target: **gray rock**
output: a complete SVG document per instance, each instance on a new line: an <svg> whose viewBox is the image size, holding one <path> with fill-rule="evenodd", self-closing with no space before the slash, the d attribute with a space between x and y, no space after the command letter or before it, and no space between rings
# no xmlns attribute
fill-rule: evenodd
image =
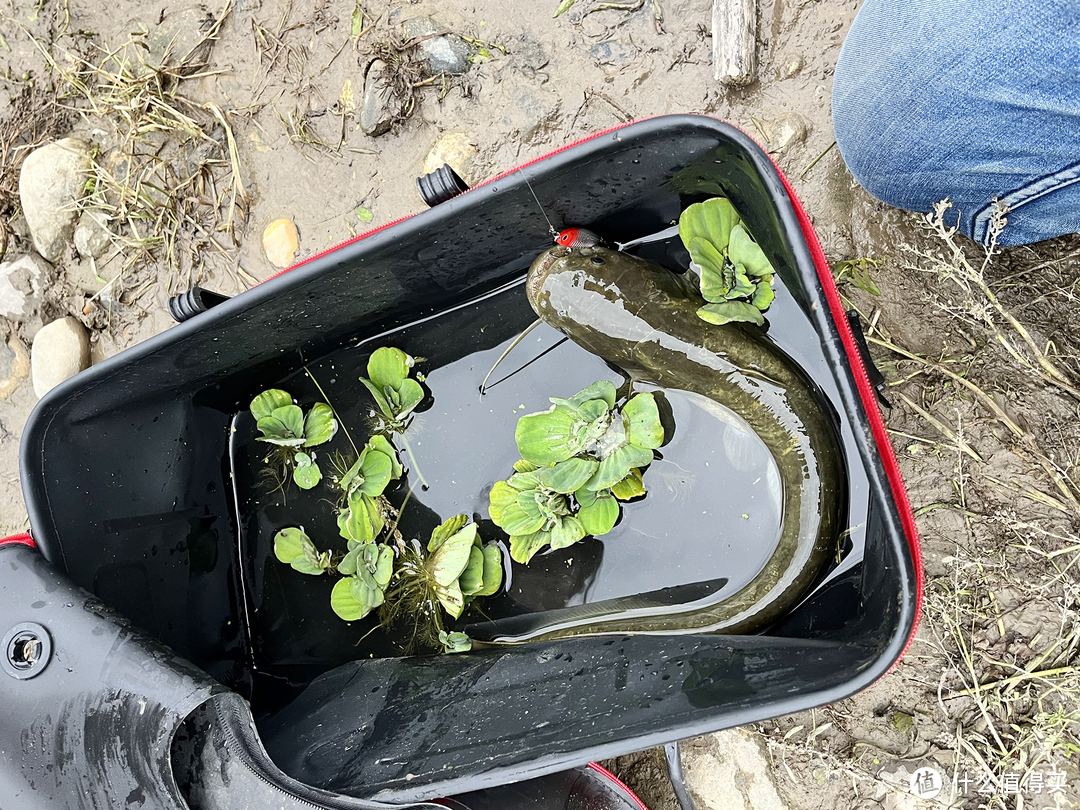
<svg viewBox="0 0 1080 810"><path fill-rule="evenodd" d="M391 85L389 67L382 59L376 59L368 67L365 78L363 98L360 111L359 123L363 132L370 136L377 136L389 130L397 114L397 106L395 102L395 94Z"/></svg>
<svg viewBox="0 0 1080 810"><path fill-rule="evenodd" d="M429 72L433 75L441 73L462 74L468 70L470 64L468 59L473 49L459 36L447 33L441 36L430 35L446 32L447 28L429 17L415 17L404 21L401 25L403 36L407 41L429 36L416 45L416 57L425 64Z"/></svg>
<svg viewBox="0 0 1080 810"><path fill-rule="evenodd" d="M0 264L0 315L15 321L22 321L34 314L42 303L45 292L54 282L56 277L54 268L38 256L31 254L9 262Z"/></svg>
<svg viewBox="0 0 1080 810"><path fill-rule="evenodd" d="M102 212L85 211L80 217L74 229L73 239L75 247L80 256L84 258L100 258L110 245L110 239L106 224L107 220Z"/></svg>
<svg viewBox="0 0 1080 810"><path fill-rule="evenodd" d="M42 397L52 388L88 367L90 363L90 350L88 333L84 325L74 317L66 317L50 323L40 329L34 338L31 350L31 374L34 390L38 397Z"/></svg>
<svg viewBox="0 0 1080 810"><path fill-rule="evenodd" d="M92 163L89 145L79 139L66 138L37 148L25 158L21 171L19 188L21 205L37 252L51 262L59 261L72 236L77 216L76 204L83 194Z"/></svg>

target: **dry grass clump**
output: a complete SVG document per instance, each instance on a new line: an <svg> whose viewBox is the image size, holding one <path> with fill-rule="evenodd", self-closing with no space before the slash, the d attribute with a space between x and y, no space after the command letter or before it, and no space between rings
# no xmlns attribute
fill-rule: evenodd
<svg viewBox="0 0 1080 810"><path fill-rule="evenodd" d="M1010 274L1002 273L996 239L1006 224L1007 210L996 212L986 248L964 244L945 220L951 206L944 200L924 220L930 241L904 250L902 267L927 281L925 301L946 316L949 329L965 336L934 355L911 352L890 335L876 312L866 314L868 342L884 351L891 374L889 398L898 406L890 420L894 426L903 420L907 432L891 431L904 439L913 457L933 455L928 468L944 468L952 495L915 511L930 527L953 526L946 536L927 531L923 544L940 555L926 589L924 622L906 664L885 681L922 713L918 721L899 711L888 726L906 725L915 737L901 760L937 764L953 783L935 801L951 807L1046 807L1080 792L1080 589L1080 432L1076 428L1080 392L1067 357L1003 300L1003 286L1011 302L1023 301L1021 283L1009 288ZM858 734L836 733L852 721L840 706L827 708L768 740L771 748L783 756L795 754L849 780L857 796L908 791L905 784L883 782L879 755L864 756ZM1068 299L1069 289L1055 290L1058 268L1048 264L1048 281L1028 272L1026 291ZM950 521L934 522L930 512L945 512Z"/></svg>
<svg viewBox="0 0 1080 810"><path fill-rule="evenodd" d="M247 205L237 148L228 114L216 104L196 102L183 92L184 84L214 74L205 60L231 7L227 7L216 19L206 19L199 39L182 54L173 40L155 54L147 36L136 34L118 48L89 47L88 52L53 54L41 41L33 40L58 79L58 107L83 116L93 127L111 129L116 144L104 152L95 151L85 193L78 206L104 227L122 268L111 282L123 286L129 270L165 265L163 284L167 295L184 290L204 279L210 261L216 263L245 287L256 281L243 271L234 255L246 216Z"/></svg>

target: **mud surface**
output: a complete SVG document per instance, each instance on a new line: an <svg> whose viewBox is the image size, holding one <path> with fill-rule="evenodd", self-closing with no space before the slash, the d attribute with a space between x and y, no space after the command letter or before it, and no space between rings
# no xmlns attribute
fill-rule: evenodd
<svg viewBox="0 0 1080 810"><path fill-rule="evenodd" d="M956 283L957 255L909 214L886 209L856 187L833 144L829 105L833 66L859 3L836 0L761 0L757 82L740 91L720 87L711 76L710 0L662 0L662 34L648 1L635 10L596 10L585 0L555 19L556 0L534 3L524 15L503 0L400 2L245 0L228 7L204 68L170 85L210 138L151 132L143 140L161 158L202 174L176 230L176 252L154 249L127 267L128 246L92 265L71 251L58 266L60 278L40 312L22 322L0 322L10 348L0 371L15 366L42 324L69 313L91 327L94 358L100 360L169 327L166 297L195 283L232 295L277 271L262 252L263 227L280 216L293 219L299 231L298 261L424 207L413 182L438 137L457 132L477 148L464 173L473 184L598 130L633 119L668 113L706 113L733 122L768 147L807 207L847 299L868 322L873 355L887 375L893 408L885 414L924 541L928 609L914 644L901 665L871 689L835 705L761 724L755 729L783 801L792 808L915 807L907 776L922 764L971 781L966 795L935 799L964 806L1077 806L1080 787L1077 767L1078 641L1078 397L1071 381L1080 379L1075 289L1080 241L1064 239L995 256L983 272L980 248L962 244L1000 306L1031 334L1030 347L978 285ZM122 117L95 115L63 75L136 37L182 42L178 31L204 31L223 11L165 0L148 12L144 3L5 0L0 6L0 215L8 233L8 259L28 252L31 243L18 206L18 166L27 146L74 133L106 154L124 141ZM414 97L387 133L372 138L358 127L366 69L376 54L386 56L402 20L425 15L474 43L467 73L428 79L404 71ZM28 378L16 375L12 390L0 394L0 535L27 529L17 467L20 434L36 399ZM610 763L657 808L675 807L659 750ZM233 134L243 196L231 204L228 141L207 104L221 111ZM1060 380L1034 357L1043 350ZM699 808L721 807L700 794Z"/></svg>

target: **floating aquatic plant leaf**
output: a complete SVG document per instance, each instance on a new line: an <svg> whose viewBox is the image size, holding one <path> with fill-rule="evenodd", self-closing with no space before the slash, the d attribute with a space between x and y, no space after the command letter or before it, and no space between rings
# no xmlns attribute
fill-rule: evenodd
<svg viewBox="0 0 1080 810"><path fill-rule="evenodd" d="M332 590L330 601L331 607L335 614L345 621L354 621L364 618L381 603L380 595L373 589L367 588L354 577L346 577L336 582ZM354 584L360 584L354 591Z"/></svg>
<svg viewBox="0 0 1080 810"><path fill-rule="evenodd" d="M483 551L478 545L474 544L469 551L469 558L458 580L459 586L464 596L472 596L482 589L483 585L484 559Z"/></svg>
<svg viewBox="0 0 1080 810"><path fill-rule="evenodd" d="M450 632L444 630L439 632L439 641L442 646L445 653L458 653L470 651L472 647L472 641L465 633L456 631Z"/></svg>
<svg viewBox="0 0 1080 810"><path fill-rule="evenodd" d="M751 297L756 292L756 285L750 279L746 273L744 267L740 264L734 265L733 285L724 297L727 300L732 300Z"/></svg>
<svg viewBox="0 0 1080 810"><path fill-rule="evenodd" d="M566 516L557 518L554 525L550 530L550 544L553 550L567 547L577 542L586 536L587 532L578 518L573 516Z"/></svg>
<svg viewBox="0 0 1080 810"><path fill-rule="evenodd" d="M536 553L549 543L550 536L548 532L537 531L533 533L522 535L510 535L510 542L511 558L515 561L526 565Z"/></svg>
<svg viewBox="0 0 1080 810"><path fill-rule="evenodd" d="M382 494L390 481L400 477L402 473L402 468L391 445L382 435L377 434L366 444L359 457L337 483L343 491L350 494L358 490L373 498Z"/></svg>
<svg viewBox="0 0 1080 810"><path fill-rule="evenodd" d="M652 462L652 450L628 443L619 447L601 461L596 472L585 485L585 488L594 491L609 488L626 477L632 468L645 466Z"/></svg>
<svg viewBox="0 0 1080 810"><path fill-rule="evenodd" d="M520 534L529 534L542 529L549 518L541 511L537 498L541 493L537 490L528 490L517 494L514 504L510 506L504 511L501 524L496 523L511 535Z"/></svg>
<svg viewBox="0 0 1080 810"><path fill-rule="evenodd" d="M316 403L309 411L304 420L303 430L304 442L303 446L308 447L316 446L330 441L337 432L338 424L329 405L322 403Z"/></svg>
<svg viewBox="0 0 1080 810"><path fill-rule="evenodd" d="M424 391L420 384L415 380L410 378L403 381L398 392L397 419L403 418L413 411L422 401L424 397Z"/></svg>
<svg viewBox="0 0 1080 810"><path fill-rule="evenodd" d="M393 408L383 392L379 387L366 378L361 377L360 381L369 391L373 397L379 410L388 418L393 418Z"/></svg>
<svg viewBox="0 0 1080 810"><path fill-rule="evenodd" d="M750 303L760 311L767 310L775 298L775 294L772 285L773 275L767 274L760 277L755 293Z"/></svg>
<svg viewBox="0 0 1080 810"><path fill-rule="evenodd" d="M385 592L393 573L394 552L390 547L371 544L365 544L354 547L338 567L338 572L350 574L335 584L331 594L331 607L340 618L351 621L363 618L384 602Z"/></svg>
<svg viewBox="0 0 1080 810"><path fill-rule="evenodd" d="M732 229L741 221L739 215L730 201L723 197L716 197L690 206L684 210L679 220L679 236L689 252L691 240L697 236L709 241L717 251L723 253L727 250ZM700 265L692 252L691 257Z"/></svg>
<svg viewBox="0 0 1080 810"><path fill-rule="evenodd" d="M732 285L733 280L732 273L726 268L725 257L711 242L702 237L694 237L688 246L692 259L701 270L700 289L703 296L706 300L712 302L724 300Z"/></svg>
<svg viewBox="0 0 1080 810"><path fill-rule="evenodd" d="M385 524L378 503L370 496L358 489L349 493L346 507L339 512L337 522L341 536L358 543L371 543L382 530Z"/></svg>
<svg viewBox="0 0 1080 810"><path fill-rule="evenodd" d="M290 527L280 531L275 535L274 544L274 553L278 560L289 565L300 573L312 575L320 575L330 567L329 552L320 553L308 536L300 528Z"/></svg>
<svg viewBox="0 0 1080 810"><path fill-rule="evenodd" d="M539 469L535 473L536 479L542 487L563 494L569 494L580 488L592 477L600 463L591 458L573 457L547 468Z"/></svg>
<svg viewBox="0 0 1080 810"><path fill-rule="evenodd" d="M612 485L611 490L614 497L624 501L647 494L643 482L643 476L641 468L633 468L625 478Z"/></svg>
<svg viewBox="0 0 1080 810"><path fill-rule="evenodd" d="M490 543L483 546L481 550L483 555L482 584L480 589L474 593L474 597L483 597L493 595L501 588L503 580L503 573L502 550L496 543Z"/></svg>
<svg viewBox="0 0 1080 810"><path fill-rule="evenodd" d="M758 244L754 241L746 230L744 225L740 223L731 230L728 248L728 256L732 263L737 266L741 265L748 276L758 277L772 274L776 272Z"/></svg>
<svg viewBox="0 0 1080 810"><path fill-rule="evenodd" d="M749 322L760 326L764 324L764 318L759 309L751 304L740 301L726 301L719 303L709 303L698 310L697 315L703 320L716 325L720 325L731 322Z"/></svg>
<svg viewBox="0 0 1080 810"><path fill-rule="evenodd" d="M313 545L307 535L299 528L292 527L283 529L276 534L274 540L274 554L281 563L290 564L293 560L303 556L303 546L305 542Z"/></svg>
<svg viewBox="0 0 1080 810"><path fill-rule="evenodd" d="M258 420L271 416L275 409L292 404L292 398L288 393L280 389L267 389L254 398L250 404L249 409L254 418Z"/></svg>
<svg viewBox="0 0 1080 810"><path fill-rule="evenodd" d="M456 535L459 531L465 527L469 519L464 513L450 518L443 523L434 530L428 543L427 548L429 552L434 552L448 539Z"/></svg>
<svg viewBox="0 0 1080 810"><path fill-rule="evenodd" d="M658 449L664 442L664 432L653 393L640 393L631 398L622 409L625 430L630 443L639 447L647 449Z"/></svg>
<svg viewBox="0 0 1080 810"><path fill-rule="evenodd" d="M314 488L322 478L321 469L308 453L298 452L294 457L295 466L293 470L293 477L296 484L302 489L306 490Z"/></svg>
<svg viewBox="0 0 1080 810"><path fill-rule="evenodd" d="M595 492L583 489L574 494L581 507L576 516L587 533L593 536L601 536L611 531L618 519L620 512L619 502L612 496L611 491L606 489Z"/></svg>
<svg viewBox="0 0 1080 810"><path fill-rule="evenodd" d="M598 400L604 402L609 410L615 407L617 392L614 384L606 380L600 380L586 387L570 398L566 400L551 398L551 402L556 404L563 402L574 408L579 408L587 402Z"/></svg>
<svg viewBox="0 0 1080 810"><path fill-rule="evenodd" d="M409 371L416 361L403 351L392 347L383 347L373 352L368 362L367 368L369 377L359 379L372 394L380 411L390 420L398 422L412 412L424 399L424 390L417 381L408 377Z"/></svg>
<svg viewBox="0 0 1080 810"><path fill-rule="evenodd" d="M258 419L257 426L264 435L258 439L279 446L290 447L297 447L304 443L303 433L304 425L303 411L297 406L290 404L273 409L270 415Z"/></svg>
<svg viewBox="0 0 1080 810"><path fill-rule="evenodd" d="M567 405L557 404L548 411L528 415L519 419L515 432L515 437L519 452L524 459L540 466L545 466L565 460L584 450L583 438L575 428L580 428L583 421L577 411Z"/></svg>
<svg viewBox="0 0 1080 810"><path fill-rule="evenodd" d="M489 515L496 524L505 529L505 525L511 518L506 514L508 509L517 509L517 495L521 492L506 481L498 481L493 485L489 495Z"/></svg>
<svg viewBox="0 0 1080 810"><path fill-rule="evenodd" d="M435 581L439 585L447 587L457 582L469 561L470 551L473 548L477 530L476 524L472 523L467 525L443 541L428 560L428 565Z"/></svg>
<svg viewBox="0 0 1080 810"><path fill-rule="evenodd" d="M513 466L516 472L523 473L531 472L539 469L538 466L524 459L520 459L515 462Z"/></svg>
<svg viewBox="0 0 1080 810"><path fill-rule="evenodd" d="M368 379L381 390L388 387L394 390L400 389L402 383L407 377L412 364L412 359L402 350L391 347L382 347L374 351L370 357L367 365Z"/></svg>
<svg viewBox="0 0 1080 810"><path fill-rule="evenodd" d="M367 444L372 450L383 453L389 457L391 461L391 480L396 480L400 478L403 472L403 468L398 459L396 451L386 437L381 434L375 434L369 440Z"/></svg>

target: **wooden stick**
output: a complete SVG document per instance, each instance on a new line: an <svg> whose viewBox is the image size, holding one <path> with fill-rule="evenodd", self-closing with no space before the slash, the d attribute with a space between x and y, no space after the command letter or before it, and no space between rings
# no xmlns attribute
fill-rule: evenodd
<svg viewBox="0 0 1080 810"><path fill-rule="evenodd" d="M713 58L715 78L726 85L744 86L752 82L756 77L756 37L757 23L756 0L714 0L712 14Z"/></svg>

